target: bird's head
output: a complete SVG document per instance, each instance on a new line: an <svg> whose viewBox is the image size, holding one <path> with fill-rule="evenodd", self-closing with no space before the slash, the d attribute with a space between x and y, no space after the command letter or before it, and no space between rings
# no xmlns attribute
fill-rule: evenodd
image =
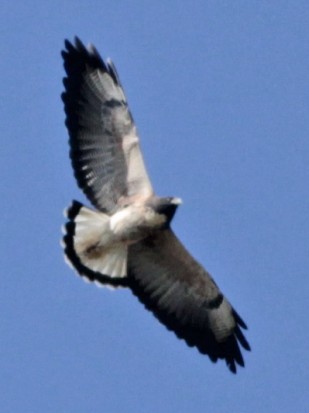
<svg viewBox="0 0 309 413"><path fill-rule="evenodd" d="M150 202L150 206L159 214L164 214L166 217L166 225L167 227L170 223L175 213L177 208L182 202L183 201L179 198L173 197L154 197L156 198L152 198Z"/></svg>

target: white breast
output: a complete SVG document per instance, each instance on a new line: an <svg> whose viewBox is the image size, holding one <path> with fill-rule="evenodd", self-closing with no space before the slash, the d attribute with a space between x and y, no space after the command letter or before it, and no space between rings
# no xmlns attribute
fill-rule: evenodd
<svg viewBox="0 0 309 413"><path fill-rule="evenodd" d="M149 230L160 227L165 221L165 216L157 213L152 209L143 205L138 205L134 204L127 207L116 213L111 217L110 222L110 228L113 233L118 236L133 241L142 238L148 234Z"/></svg>

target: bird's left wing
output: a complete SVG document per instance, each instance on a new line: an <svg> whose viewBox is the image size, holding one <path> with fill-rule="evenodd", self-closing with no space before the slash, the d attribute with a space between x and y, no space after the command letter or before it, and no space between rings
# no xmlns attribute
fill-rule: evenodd
<svg viewBox="0 0 309 413"><path fill-rule="evenodd" d="M70 138L70 154L75 175L79 185L94 206L103 212L110 213L116 210L133 196L148 196L152 194L152 187L145 168L139 144L139 140L134 122L128 107L125 95L115 68L110 60L105 63L93 45L85 47L79 39L75 37L75 45L65 40L65 48L62 55L67 76L64 80L65 91L62 95L66 116L66 125L68 129Z"/></svg>
<svg viewBox="0 0 309 413"><path fill-rule="evenodd" d="M232 372L236 373L236 364L243 366L244 362L239 345L250 351L249 345L239 327L246 328L245 324L223 295L211 277L191 256L170 229L166 229L129 247L128 271L129 275L129 284L133 292L157 318L178 336L186 341L188 345L197 347L200 352L209 356L213 362L223 358Z"/></svg>

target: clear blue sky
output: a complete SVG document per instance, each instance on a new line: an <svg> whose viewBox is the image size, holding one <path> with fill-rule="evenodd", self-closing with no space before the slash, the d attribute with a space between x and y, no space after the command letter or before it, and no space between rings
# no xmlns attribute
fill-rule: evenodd
<svg viewBox="0 0 309 413"><path fill-rule="evenodd" d="M109 412L118 413L257 412L304 413L309 403L308 320L309 221L309 3L305 1L114 1L5 1L1 3L0 23L1 197L0 355L0 413L70 413ZM64 38L72 39L74 35L95 44L104 57L111 57L118 68L140 135L149 173L158 194L180 196L184 201L175 218L173 228L191 252L213 275L219 285L249 326L248 337L254 351L245 354L246 368L233 377L222 362L215 365L169 332L126 290L112 292L84 283L64 263L59 243L62 211L74 198L87 203L74 180L68 156L67 134L61 100L63 69L60 54Z"/></svg>

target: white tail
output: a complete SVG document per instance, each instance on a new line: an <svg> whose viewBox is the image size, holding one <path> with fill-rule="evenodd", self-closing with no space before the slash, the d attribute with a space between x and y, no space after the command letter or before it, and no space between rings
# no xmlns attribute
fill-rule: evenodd
<svg viewBox="0 0 309 413"><path fill-rule="evenodd" d="M75 201L67 211L67 215L68 221L65 227L65 234L63 240L64 251L67 259L80 274L87 277L91 281L98 281L103 284L118 285L118 280L126 277L127 273L127 246L121 242L116 242L110 229L110 217L103 213L94 211Z"/></svg>

